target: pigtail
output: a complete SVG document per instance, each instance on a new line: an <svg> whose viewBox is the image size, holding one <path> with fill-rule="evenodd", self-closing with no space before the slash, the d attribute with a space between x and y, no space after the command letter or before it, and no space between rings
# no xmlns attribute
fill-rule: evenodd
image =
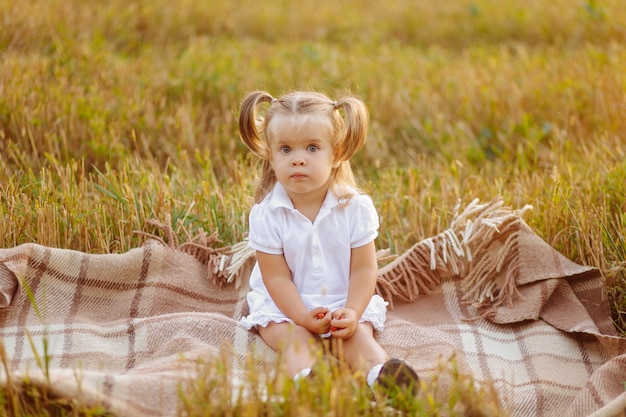
<svg viewBox="0 0 626 417"><path fill-rule="evenodd" d="M353 196L355 191L359 193L351 166L350 160L364 145L366 141L369 119L369 115L365 104L359 99L355 97L349 96L333 102L333 117L336 121L338 128L335 145L335 160L340 162L339 166L333 172L333 179L331 187L339 199L341 207L347 205Z"/></svg>
<svg viewBox="0 0 626 417"><path fill-rule="evenodd" d="M272 103L274 99L269 93L261 91L255 91L248 94L244 99L242 103L239 119L239 130L240 136L245 145L258 157L262 159L267 159L267 148L259 130L263 120L258 114L257 109L259 104L264 103Z"/></svg>
<svg viewBox="0 0 626 417"><path fill-rule="evenodd" d="M261 103L268 103L273 104L276 100L269 93L261 91L255 91L248 94L242 102L239 119L239 131L241 139L246 146L250 149L253 154L262 160L261 176L257 184L254 200L255 203L259 203L271 190L276 182L276 177L269 160L269 152L266 142L261 133L264 128L265 119L260 116L257 111L258 107Z"/></svg>
<svg viewBox="0 0 626 417"><path fill-rule="evenodd" d="M344 123L338 143L336 159L340 161L347 161L358 151L363 147L366 141L369 121L369 115L365 104L359 99L355 97L345 97L333 103L335 109L343 109L344 117Z"/></svg>

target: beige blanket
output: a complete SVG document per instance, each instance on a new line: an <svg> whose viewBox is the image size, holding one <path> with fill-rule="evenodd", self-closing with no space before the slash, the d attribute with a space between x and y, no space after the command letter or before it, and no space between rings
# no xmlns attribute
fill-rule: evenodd
<svg viewBox="0 0 626 417"><path fill-rule="evenodd" d="M439 362L455 355L463 371L471 373L479 381L492 381L504 405L516 416L550 416L625 415L626 341L617 335L611 321L601 275L596 269L572 263L547 245L523 222L522 212L503 207L500 198L483 205L475 201L456 215L449 229L420 243L380 268L378 292L392 303L385 330L376 336L390 355L407 359L424 379L430 379ZM244 358L253 348L260 361L273 362L277 358L255 333L244 330L237 321L245 311L246 280L255 257L244 242L224 249L210 249L212 238L205 235L181 245L170 235L168 240L150 239L141 247L122 254L90 254L29 244L0 250L0 332L8 359L2 383L14 383L26 374L35 383L45 383L48 378L54 391L86 402L99 401L115 413L126 416L175 415L179 409L178 387L197 376L199 359L219 355L225 345L232 347L235 357ZM236 365L233 369L234 385L241 374Z"/></svg>

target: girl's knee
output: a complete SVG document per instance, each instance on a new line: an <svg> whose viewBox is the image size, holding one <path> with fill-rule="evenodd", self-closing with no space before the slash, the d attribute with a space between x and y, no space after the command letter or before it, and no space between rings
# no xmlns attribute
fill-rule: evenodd
<svg viewBox="0 0 626 417"><path fill-rule="evenodd" d="M281 323L270 323L265 327L259 329L259 334L268 345L277 351L282 351L293 348L295 346L301 349L305 349L315 341L315 336L305 328L288 322Z"/></svg>

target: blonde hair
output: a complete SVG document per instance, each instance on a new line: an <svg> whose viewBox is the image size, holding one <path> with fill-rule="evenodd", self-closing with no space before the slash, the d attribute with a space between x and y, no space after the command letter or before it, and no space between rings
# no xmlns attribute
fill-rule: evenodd
<svg viewBox="0 0 626 417"><path fill-rule="evenodd" d="M356 183L349 160L366 142L369 116L366 106L359 98L347 96L335 101L318 92L293 92L276 99L265 91L255 91L248 94L242 102L239 120L239 132L242 140L252 153L262 160L262 173L254 197L255 204L260 202L273 188L277 180L270 163L270 149L268 144L272 139L277 128L273 122L275 116L308 116L326 118L329 125L335 161L340 161L339 166L332 171L330 188L343 204L347 203L357 190ZM264 116L258 112L259 104L270 103Z"/></svg>

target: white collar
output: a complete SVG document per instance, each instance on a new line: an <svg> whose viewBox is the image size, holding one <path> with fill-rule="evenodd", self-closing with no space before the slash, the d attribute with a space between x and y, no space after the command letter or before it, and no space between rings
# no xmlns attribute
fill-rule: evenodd
<svg viewBox="0 0 626 417"><path fill-rule="evenodd" d="M273 209L284 207L290 210L296 210L292 202L284 187L277 181L274 188L266 198L269 206ZM329 188L326 195L320 211L325 208L329 210L335 207L339 204L339 200Z"/></svg>

